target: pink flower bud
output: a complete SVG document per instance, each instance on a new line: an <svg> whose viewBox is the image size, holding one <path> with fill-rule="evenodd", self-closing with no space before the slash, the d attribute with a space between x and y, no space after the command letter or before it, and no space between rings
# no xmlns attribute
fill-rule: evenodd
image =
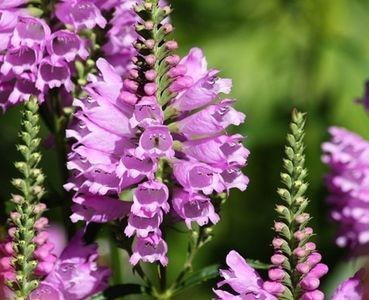
<svg viewBox="0 0 369 300"><path fill-rule="evenodd" d="M173 78L176 77L186 74L187 70L187 67L184 65L177 65L177 66L169 70L168 75Z"/></svg>
<svg viewBox="0 0 369 300"><path fill-rule="evenodd" d="M306 251L314 251L316 248L316 244L312 242L307 242L309 243L306 243L304 247L305 247Z"/></svg>
<svg viewBox="0 0 369 300"><path fill-rule="evenodd" d="M283 264L285 262L286 258L286 257L280 254L275 254L271 257L271 261L273 264L278 266Z"/></svg>
<svg viewBox="0 0 369 300"><path fill-rule="evenodd" d="M8 235L12 238L14 238L15 232L16 234L17 228L16 227L12 227L8 229Z"/></svg>
<svg viewBox="0 0 369 300"><path fill-rule="evenodd" d="M306 262L307 263L312 266L314 266L321 261L322 257L320 253L316 252L315 252L311 254L310 254L307 259Z"/></svg>
<svg viewBox="0 0 369 300"><path fill-rule="evenodd" d="M12 268L11 259L10 257L4 257L0 259L0 266L1 270L10 270Z"/></svg>
<svg viewBox="0 0 369 300"><path fill-rule="evenodd" d="M301 300L324 300L324 295L321 291L317 290L312 291L308 292L307 292L302 295Z"/></svg>
<svg viewBox="0 0 369 300"><path fill-rule="evenodd" d="M150 96L154 95L157 90L158 87L157 87L156 83L147 83L146 85L145 83L144 89L145 93L149 96Z"/></svg>
<svg viewBox="0 0 369 300"><path fill-rule="evenodd" d="M130 71L129 69L129 74L130 78L135 79L137 79L139 77L139 73L137 69L131 69Z"/></svg>
<svg viewBox="0 0 369 300"><path fill-rule="evenodd" d="M132 92L136 92L138 88L138 83L136 81L128 79L125 79L124 82L124 87L130 91Z"/></svg>
<svg viewBox="0 0 369 300"><path fill-rule="evenodd" d="M286 274L286 273L283 269L279 268L271 268L273 269L269 269L268 274L270 279L274 281L282 281Z"/></svg>
<svg viewBox="0 0 369 300"><path fill-rule="evenodd" d="M167 34L172 32L173 31L173 27L172 24L168 23L166 24L165 25L164 23L163 28Z"/></svg>
<svg viewBox="0 0 369 300"><path fill-rule="evenodd" d="M145 41L145 46L149 49L153 49L155 45L155 41L151 39Z"/></svg>
<svg viewBox="0 0 369 300"><path fill-rule="evenodd" d="M150 70L146 72L145 73L145 78L150 81L154 81L155 80L157 76L157 72L154 70Z"/></svg>
<svg viewBox="0 0 369 300"><path fill-rule="evenodd" d="M48 232L44 231L43 231L39 233L33 238L33 242L39 246L43 245L47 240L49 236Z"/></svg>
<svg viewBox="0 0 369 300"><path fill-rule="evenodd" d="M42 203L38 203L34 208L33 212L36 214L40 214L44 212L45 211L47 207L46 204Z"/></svg>
<svg viewBox="0 0 369 300"><path fill-rule="evenodd" d="M13 255L14 253L13 243L11 242L7 242L4 247L5 250L8 255Z"/></svg>
<svg viewBox="0 0 369 300"><path fill-rule="evenodd" d="M287 228L286 224L285 224L281 222L275 222L274 226L274 230L277 232L281 232L286 228Z"/></svg>
<svg viewBox="0 0 369 300"><path fill-rule="evenodd" d="M293 251L293 253L296 257L301 258L305 257L307 254L307 252L305 251L306 250L300 247L299 247L297 248Z"/></svg>
<svg viewBox="0 0 369 300"><path fill-rule="evenodd" d="M320 278L327 274L328 272L328 266L322 263L318 263L309 273L309 277L310 275L315 277Z"/></svg>
<svg viewBox="0 0 369 300"><path fill-rule="evenodd" d="M309 275L302 279L302 280L300 283L301 287L305 290L311 291L314 290L318 288L320 284L320 280L318 278Z"/></svg>
<svg viewBox="0 0 369 300"><path fill-rule="evenodd" d="M34 225L34 228L39 231L45 228L48 224L48 219L44 217L42 217L36 221Z"/></svg>
<svg viewBox="0 0 369 300"><path fill-rule="evenodd" d="M300 231L296 231L294 234L294 236L298 241L302 241L306 236L304 232Z"/></svg>
<svg viewBox="0 0 369 300"><path fill-rule="evenodd" d="M120 97L124 102L134 105L138 100L137 96L134 94L126 91L122 91L120 95Z"/></svg>
<svg viewBox="0 0 369 300"><path fill-rule="evenodd" d="M174 81L170 87L170 91L173 92L179 92L193 85L193 80L191 77L187 76L183 76L183 77L178 78L175 82Z"/></svg>
<svg viewBox="0 0 369 300"><path fill-rule="evenodd" d="M150 66L154 65L156 61L156 57L152 54L145 57L145 59L146 63L150 65Z"/></svg>
<svg viewBox="0 0 369 300"><path fill-rule="evenodd" d="M152 30L154 27L154 23L151 21L146 21L144 24L145 29L148 30Z"/></svg>
<svg viewBox="0 0 369 300"><path fill-rule="evenodd" d="M305 263L299 263L298 265L297 263L296 269L299 273L303 274L307 274L310 271L311 267L309 264Z"/></svg>
<svg viewBox="0 0 369 300"><path fill-rule="evenodd" d="M178 43L175 41L167 41L165 44L165 45L167 49L173 51L171 50L176 50L178 47Z"/></svg>
<svg viewBox="0 0 369 300"><path fill-rule="evenodd" d="M18 222L21 217L20 213L16 212L11 212L10 215L11 220L15 223Z"/></svg>
<svg viewBox="0 0 369 300"><path fill-rule="evenodd" d="M272 244L275 250L276 249L280 249L285 242L283 239L279 238L274 238L272 242Z"/></svg>
<svg viewBox="0 0 369 300"><path fill-rule="evenodd" d="M267 281L263 283L263 287L265 290L271 294L276 295L282 295L285 290L285 286L278 282L268 281Z"/></svg>
<svg viewBox="0 0 369 300"><path fill-rule="evenodd" d="M296 216L295 220L300 224L301 224L307 221L310 217L311 216L307 213L303 213L303 214Z"/></svg>
<svg viewBox="0 0 369 300"><path fill-rule="evenodd" d="M172 56L168 56L165 60L168 64L174 66L172 65L177 65L180 61L181 60L180 56L176 55L170 55Z"/></svg>

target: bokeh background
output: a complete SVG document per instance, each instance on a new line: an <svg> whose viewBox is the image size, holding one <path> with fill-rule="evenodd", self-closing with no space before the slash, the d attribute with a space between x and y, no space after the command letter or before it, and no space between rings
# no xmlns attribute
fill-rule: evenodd
<svg viewBox="0 0 369 300"><path fill-rule="evenodd" d="M358 262L347 262L345 252L334 246L335 227L329 220L327 207L324 200L326 195L323 180L326 169L321 162L321 143L328 138L327 127L331 125L343 126L369 139L369 117L361 106L354 104L354 100L362 96L365 81L369 76L369 1L365 0L187 0L171 0L174 9L173 22L177 30L175 35L181 46L181 54L185 54L191 47L196 46L203 48L210 66L221 70L222 77L232 78L234 85L232 97L238 99L237 107L247 115L247 122L239 129L247 138L245 142L251 153L248 165L245 170L250 179L250 185L246 192L233 192L229 200L223 208L221 222L216 226L214 240L201 251L195 262L196 268L223 261L229 250L235 249L246 257L267 262L271 254L272 225L274 216L274 206L278 198L275 191L278 186L284 145L291 109L295 107L308 113L306 140L310 187L308 193L311 203L309 210L313 217L313 227L318 234L316 238L318 246L331 270L323 283L324 290L330 293L339 280L349 275L357 268ZM16 174L12 164L16 157L15 146L19 124L19 109L13 109L0 118L0 188L1 218L5 218L4 205L11 191L9 179ZM176 273L182 264L186 248L186 234L170 234L170 276ZM45 150L43 165L48 177L49 189L60 189L57 161L54 152ZM193 289L177 299L186 299L190 296L192 300L211 299L214 282Z"/></svg>

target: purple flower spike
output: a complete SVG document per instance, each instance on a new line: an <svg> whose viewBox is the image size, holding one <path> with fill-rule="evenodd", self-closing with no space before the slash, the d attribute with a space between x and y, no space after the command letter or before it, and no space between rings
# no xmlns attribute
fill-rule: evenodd
<svg viewBox="0 0 369 300"><path fill-rule="evenodd" d="M174 157L174 150L172 149L173 139L171 135L167 126L153 126L145 129L143 133L140 138L139 146L136 150L137 155L140 156L161 157L159 156Z"/></svg>
<svg viewBox="0 0 369 300"><path fill-rule="evenodd" d="M73 25L76 31L80 29L86 28L91 29L97 25L102 28L106 27L107 21L102 15L100 11L92 1L86 1L68 0L68 1L61 3L56 6L56 15L60 21L66 24Z"/></svg>
<svg viewBox="0 0 369 300"><path fill-rule="evenodd" d="M47 46L47 50L51 57L51 61L54 63L60 60L65 60L69 62L73 61L77 55L85 60L89 54L84 46L82 41L78 35L69 31L65 30L60 30L53 33L48 41Z"/></svg>
<svg viewBox="0 0 369 300"><path fill-rule="evenodd" d="M27 46L21 46L16 48L12 48L6 52L3 63L1 67L1 72L5 75L12 71L16 74L20 74L26 71L36 72L37 68L37 63L39 59L38 51L34 49Z"/></svg>
<svg viewBox="0 0 369 300"><path fill-rule="evenodd" d="M225 279L217 284L218 288L226 284L230 286L236 295L230 293L219 289L214 289L215 294L217 295L217 299L223 300L242 299L255 299L276 300L278 299L268 292L263 288L263 281L256 271L252 267L248 265L244 258L240 256L240 254L233 250L227 255L226 260L229 269L225 270L220 270L220 275Z"/></svg>
<svg viewBox="0 0 369 300"><path fill-rule="evenodd" d="M44 58L41 62L39 67L37 79L36 86L39 90L43 91L46 86L52 88L64 86L69 93L72 89L73 84L70 77L71 73L68 65L64 61L60 62L52 63L51 58Z"/></svg>
<svg viewBox="0 0 369 300"><path fill-rule="evenodd" d="M173 207L177 214L183 219L184 219L187 226L190 230L192 228L191 223L196 222L200 226L206 225L209 221L215 224L220 220L219 215L215 211L214 207L211 202L210 199L199 194L195 194L191 195L188 193L181 190L177 190L173 197Z"/></svg>
<svg viewBox="0 0 369 300"><path fill-rule="evenodd" d="M23 45L33 48L35 45L39 46L41 50L44 48L46 40L50 38L51 31L48 25L43 20L36 18L28 16L18 16L18 22L14 30L13 35L11 39L11 44L16 47Z"/></svg>
<svg viewBox="0 0 369 300"><path fill-rule="evenodd" d="M368 221L369 213L369 191L368 187L369 179L369 142L363 139L359 136L342 128L333 127L329 130L332 137L331 141L324 143L322 147L324 152L323 161L330 167L330 171L326 178L326 183L330 194L326 201L333 207L331 214L332 219L339 224L339 230L336 244L340 247L347 247L353 250L351 255L359 255L367 253L369 242L369 225Z"/></svg>
<svg viewBox="0 0 369 300"><path fill-rule="evenodd" d="M134 194L134 201L131 208L132 213L136 215L147 217L151 217L157 213L162 208L165 212L169 212L169 206L168 202L169 193L168 189L166 185L159 182L153 181L151 182L146 182L139 185Z"/></svg>
<svg viewBox="0 0 369 300"><path fill-rule="evenodd" d="M147 238L142 238L138 237L133 247L133 254L130 259L130 264L135 265L141 260L147 262L154 263L152 262L159 261L165 267L168 263L167 252L168 251L166 242L158 235L154 234L150 234Z"/></svg>

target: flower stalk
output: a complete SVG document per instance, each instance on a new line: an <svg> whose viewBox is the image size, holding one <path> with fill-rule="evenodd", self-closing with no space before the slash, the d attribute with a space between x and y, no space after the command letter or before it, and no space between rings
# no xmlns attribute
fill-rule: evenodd
<svg viewBox="0 0 369 300"><path fill-rule="evenodd" d="M326 274L328 270L326 265L320 263L321 255L317 252L315 243L310 241L313 234L313 229L307 226L311 216L305 211L309 201L305 196L308 185L306 181L307 171L305 166L304 139L305 114L294 110L292 113L292 121L290 124L290 132L287 136L287 144L285 148L285 153L286 157L283 161L284 172L281 173L281 180L284 186L278 189L278 194L284 203L276 206L278 218L274 225L276 236L273 240L272 244L275 251L271 259L273 267L269 269L269 281L264 283L264 289L281 299L324 299L324 295L318 288L320 283L319 278Z"/></svg>

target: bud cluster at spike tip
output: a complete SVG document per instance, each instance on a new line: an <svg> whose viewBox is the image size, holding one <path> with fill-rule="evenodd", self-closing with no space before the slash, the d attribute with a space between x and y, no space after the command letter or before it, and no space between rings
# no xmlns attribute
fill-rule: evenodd
<svg viewBox="0 0 369 300"><path fill-rule="evenodd" d="M368 253L369 239L369 141L365 140L356 134L349 131L343 128L332 127L328 130L331 135L331 140L322 144L323 153L322 161L329 167L329 172L326 177L326 184L329 191L329 195L327 201L331 208L331 217L338 225L338 232L336 240L336 244L340 247L350 248L350 255L356 256Z"/></svg>
<svg viewBox="0 0 369 300"><path fill-rule="evenodd" d="M130 60L136 52L131 43L138 37L133 25L138 19L132 7L136 1L128 0L112 0L108 1L88 0L79 1L75 0L68 0L64 1L57 1L54 6L55 14L39 17L30 16L31 12L24 8L25 1L7 1L0 3L0 108L4 111L9 107L29 99L33 95L38 97L40 103L49 97L49 89L60 88L62 106L70 105L72 101L71 93L74 88L73 82L78 81L76 69L74 63L78 61L86 61L96 48L102 53L107 60L116 66L118 71L121 75L125 74L130 64ZM104 41L92 41L90 36L86 37L83 31L89 30L93 31L97 28L105 29ZM114 16L108 20L103 16L105 12ZM102 45L92 45L97 42L102 42Z"/></svg>
<svg viewBox="0 0 369 300"><path fill-rule="evenodd" d="M279 298L310 300L324 300L324 294L319 290L320 280L328 271L328 266L320 262L322 257L316 248L315 243L310 241L313 234L313 229L307 226L311 216L305 212L308 202L304 195L308 185L304 182L308 171L305 167L304 142L304 134L305 118L304 114L294 110L292 114L292 121L290 124L290 132L287 136L287 144L285 148L285 153L286 157L283 161L284 170L281 174L281 180L284 187L277 190L284 203L276 206L276 210L279 216L274 225L276 235L272 242L274 253L271 258L272 267L268 271L269 280L264 282L263 286L265 290Z"/></svg>
<svg viewBox="0 0 369 300"><path fill-rule="evenodd" d="M212 200L213 194L226 193L233 188L245 190L249 180L240 170L246 163L249 152L242 145L243 137L239 135L227 135L226 130L229 125L240 125L246 116L232 108L234 100L221 98L221 94L228 94L231 89L231 80L219 78L217 70L208 70L206 60L201 50L195 47L183 59L172 53L178 46L175 41L166 39L173 29L168 20L170 7L145 3L134 8L141 19L135 27L139 37L135 43L137 52L127 76L122 80L118 72L104 59L99 59L96 65L100 72L99 76L89 76L89 83L85 88L87 99L75 100L76 116L74 124L67 132L68 137L76 140L69 155L68 167L72 173L71 181L64 187L75 192L72 221L106 222L127 217L128 226L123 230L128 237L136 236L130 263L160 261L163 266L167 264L167 245L162 236L161 226L165 216L183 219L189 229L194 222L202 226L209 223L217 223L219 218ZM126 192L133 190L133 198L127 199ZM120 200L120 195L128 201Z"/></svg>

